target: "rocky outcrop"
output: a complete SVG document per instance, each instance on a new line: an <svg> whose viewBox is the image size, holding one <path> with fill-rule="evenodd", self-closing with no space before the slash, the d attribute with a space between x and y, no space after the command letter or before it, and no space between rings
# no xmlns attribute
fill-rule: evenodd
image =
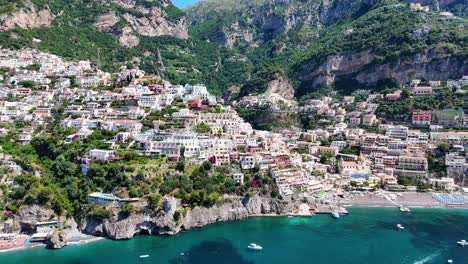
<svg viewBox="0 0 468 264"><path fill-rule="evenodd" d="M136 47L140 42L139 35L152 37L159 36L171 36L184 39L188 38L188 30L184 16L176 17L172 17L167 13L166 9L171 3L165 0L158 0L147 6L135 0L108 0L113 4L119 5L121 9L117 15L114 11L98 16L93 24L94 27L100 30L109 32L117 36L121 45L128 48ZM124 27L120 26L121 19Z"/></svg>
<svg viewBox="0 0 468 264"><path fill-rule="evenodd" d="M240 28L239 24L240 23L236 22L231 25L229 29L222 31L224 32L219 32L222 39L216 42L224 42L227 47L232 48L236 41L241 40L245 41L247 43L252 43L253 39L253 34L249 32L249 30L244 29Z"/></svg>
<svg viewBox="0 0 468 264"><path fill-rule="evenodd" d="M140 40L139 39L136 35L133 34L133 30L129 27L125 27L122 29L122 33L119 39L120 44L125 47L130 48L134 47L138 45Z"/></svg>
<svg viewBox="0 0 468 264"><path fill-rule="evenodd" d="M26 29L30 29L40 27L47 27L51 25L55 17L49 9L39 9L34 6L31 2L26 2L24 7L21 8L17 11L11 14L0 15L0 31L3 31L17 28Z"/></svg>
<svg viewBox="0 0 468 264"><path fill-rule="evenodd" d="M124 19L130 24L131 28L139 34L145 36L157 36L168 35L184 39L188 38L188 29L187 29L185 17L181 17L178 21L173 22L167 19L167 15L163 9L154 7L150 9L144 9L144 16L138 17L131 14L127 13L123 15Z"/></svg>
<svg viewBox="0 0 468 264"><path fill-rule="evenodd" d="M106 30L111 28L120 21L120 18L114 13L116 12L110 12L110 13L98 16L96 22L92 25L98 29L102 30Z"/></svg>
<svg viewBox="0 0 468 264"><path fill-rule="evenodd" d="M235 16L237 19L233 22L225 20L231 24L223 25L218 32L208 31L205 37L212 41L224 44L228 47L232 47L236 40L243 39L253 47L260 45L276 37L291 31L302 32L308 32L312 28L319 28L330 25L349 18L354 18L358 16L376 5L380 0L337 0L303 1L281 0L262 1L240 0L236 4L222 3L218 3L215 1L202 1L186 10L190 25L196 27L214 21L214 17L222 21L227 17ZM203 26L200 31L203 32Z"/></svg>
<svg viewBox="0 0 468 264"><path fill-rule="evenodd" d="M301 66L298 72L297 79L304 82L309 82L313 87L328 86L332 85L334 83L336 76L343 75L347 75L360 70L374 60L376 56L369 50L366 50L358 52L350 52L326 57L325 61L312 60L302 65Z"/></svg>
<svg viewBox="0 0 468 264"><path fill-rule="evenodd" d="M273 94L277 94L284 98L289 100L293 99L295 92L293 87L289 80L283 78L279 78L269 82L265 94L268 96Z"/></svg>
<svg viewBox="0 0 468 264"><path fill-rule="evenodd" d="M37 222L49 221L54 219L54 214L53 210L38 206L39 205L34 205L30 206L23 206L19 208L18 215L18 223L21 229L21 232L26 233L31 233L35 232L35 227Z"/></svg>
<svg viewBox="0 0 468 264"><path fill-rule="evenodd" d="M46 248L51 249L60 249L66 246L67 244L67 240L63 232L59 231L55 231L48 235L46 242Z"/></svg>
<svg viewBox="0 0 468 264"><path fill-rule="evenodd" d="M464 56L447 56L448 51L444 49L428 50L409 56L400 57L393 60L388 60L380 63L376 62L378 55L369 50L351 52L335 55L331 55L322 60L312 60L301 65L298 70L296 76L306 87L313 88L329 86L341 82L351 81L356 82L364 86L374 86L381 82L391 82L399 85L407 83L414 79L436 80L453 78L457 78L463 74L463 70L468 67L468 59Z"/></svg>
<svg viewBox="0 0 468 264"><path fill-rule="evenodd" d="M181 231L204 226L212 223L244 219L250 216L258 216L264 214L284 214L291 211L298 206L294 203L288 203L276 199L256 197L250 198L231 197L226 199L224 204L220 206L204 207L196 207L190 210L184 210L182 217L179 221L174 221L174 214L176 210L181 208L178 200L174 198L169 198L164 201L163 209L155 212L146 208L144 211L133 213L123 218L116 212L112 218L101 221L88 217L82 228L83 232L91 235L108 237L112 239L128 239L139 233L151 234L174 235Z"/></svg>

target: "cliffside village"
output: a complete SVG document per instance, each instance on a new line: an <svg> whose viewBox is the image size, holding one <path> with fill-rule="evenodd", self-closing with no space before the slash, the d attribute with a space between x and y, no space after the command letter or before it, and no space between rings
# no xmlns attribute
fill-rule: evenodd
<svg viewBox="0 0 468 264"><path fill-rule="evenodd" d="M225 177L230 177L240 184L251 184L244 181L244 171L254 169L271 175L279 188L280 196L287 197L300 193L307 195L318 195L325 192L336 193L355 190L368 191L376 187L399 191L416 191L417 186L405 186L397 183L400 177L427 184L432 189L441 192L467 192L468 157L466 149L468 142L468 117L461 108L429 111L414 110L411 124L395 123L382 123L375 113L379 100L399 102L401 91L385 95L362 90L365 99L357 101L355 96L346 96L341 101L325 96L320 99L310 100L306 106L294 106L300 111L329 116L333 121L313 130L305 131L293 129L276 132L254 130L250 124L244 121L232 107L225 104L221 98L211 94L204 85L175 85L137 69L130 69L122 65L118 73L108 73L92 67L89 61L69 62L50 54L28 49L19 52L0 48L0 134L5 135L10 132L7 123L23 122L27 125L18 130L16 141L27 145L36 134L36 128L52 121L54 110L63 107L66 118L60 121L60 127L73 129L74 133L67 136L63 141L70 142L86 138L95 130L104 129L116 132L113 140L106 142L106 148L90 150L83 158L82 172L86 175L89 164L96 161L112 162L120 158L117 153L118 149L134 148L142 155L164 155L169 162L177 162L183 153L186 160L192 163L201 163L207 160L217 166L229 166L233 169ZM446 170L443 177L437 177L429 171L427 152L437 153L437 146L442 143L448 143L449 151L444 153ZM417 79L409 85L412 96L425 96L441 86L441 81L431 81L424 85ZM12 157L0 151L0 164L12 175L20 174L23 170ZM89 201L104 204L121 199L111 195L97 192L89 195ZM449 80L445 84L461 93L464 85L468 84L468 75L458 80ZM5 176L0 180L1 184L13 184L12 178ZM151 119L146 118L164 110L163 118ZM355 111L348 112L344 109L351 105ZM114 84L125 84L119 87Z"/></svg>

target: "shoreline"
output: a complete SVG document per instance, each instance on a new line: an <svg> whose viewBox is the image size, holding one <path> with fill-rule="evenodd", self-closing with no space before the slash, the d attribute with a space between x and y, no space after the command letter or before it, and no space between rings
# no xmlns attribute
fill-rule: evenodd
<svg viewBox="0 0 468 264"><path fill-rule="evenodd" d="M0 254L9 253L17 251L27 250L35 248L43 247L45 250L46 244L42 243L38 243L36 244L24 245L22 246L9 248L7 249L2 249L0 250ZM68 241L66 246L74 246L98 241L103 240L109 238L103 237L91 236L87 235L88 237L81 239L77 240L73 240L69 242ZM49 249L52 250L54 249Z"/></svg>
<svg viewBox="0 0 468 264"><path fill-rule="evenodd" d="M464 210L468 210L468 207L464 206L442 206L444 205L438 206L429 206L419 205L421 206L415 205L411 205L407 206L404 206L408 208L421 209L451 209ZM362 204L341 204L343 205L338 205L345 208L392 208L399 209L397 206L393 205L382 205Z"/></svg>
<svg viewBox="0 0 468 264"><path fill-rule="evenodd" d="M342 204L340 203L337 204L338 207L347 208L389 208L387 209L393 208L397 210L400 209L395 205L390 203L386 203L381 201L369 201L369 200L364 203L359 202ZM247 218L278 218L282 217L287 218L289 217L294 218L305 218L312 217L316 215L325 214L331 214L327 212L322 213L300 214L294 213L272 214L273 213L265 214L256 214L248 215ZM433 205L419 205L416 204L412 205L405 205L405 207L416 209L439 209L468 210L468 206L455 206ZM66 246L74 246L98 241L103 240L113 240L107 237L102 237L94 236L83 234L87 237L81 239L68 241ZM19 247L15 247L6 249L1 249L0 254L4 254L13 252L18 251L31 249L41 247L46 247L46 244L32 244L28 245L24 245ZM200 227L201 228L210 225L210 224ZM189 229L184 231L190 231Z"/></svg>

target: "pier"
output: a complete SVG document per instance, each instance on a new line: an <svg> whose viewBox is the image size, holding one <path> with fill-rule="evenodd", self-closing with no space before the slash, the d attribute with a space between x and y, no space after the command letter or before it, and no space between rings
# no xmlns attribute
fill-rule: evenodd
<svg viewBox="0 0 468 264"><path fill-rule="evenodd" d="M330 214L334 212L336 212L340 214L341 215L346 215L350 213L343 207L333 206L317 206L315 212L314 210L314 214Z"/></svg>

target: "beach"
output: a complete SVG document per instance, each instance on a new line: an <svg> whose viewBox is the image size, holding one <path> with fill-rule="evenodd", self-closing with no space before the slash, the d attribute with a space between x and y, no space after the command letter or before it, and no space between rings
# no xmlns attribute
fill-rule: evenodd
<svg viewBox="0 0 468 264"><path fill-rule="evenodd" d="M30 244L11 247L10 248L0 249L0 254L15 251L30 249L37 248L45 248L47 244L41 243L28 243ZM83 234L80 238L73 239L67 242L67 246L71 246L75 245L84 244L101 240L106 238L100 237L91 236Z"/></svg>
<svg viewBox="0 0 468 264"><path fill-rule="evenodd" d="M335 200L337 205L345 207L397 207L396 203L397 204L404 207L413 208L451 208L468 209L468 204L462 205L445 205L437 201L432 197L432 193L413 192L395 193L375 193L369 192L367 193L357 193L353 195L350 195L345 198L340 198ZM395 198L392 202L385 198L385 196L390 194Z"/></svg>

